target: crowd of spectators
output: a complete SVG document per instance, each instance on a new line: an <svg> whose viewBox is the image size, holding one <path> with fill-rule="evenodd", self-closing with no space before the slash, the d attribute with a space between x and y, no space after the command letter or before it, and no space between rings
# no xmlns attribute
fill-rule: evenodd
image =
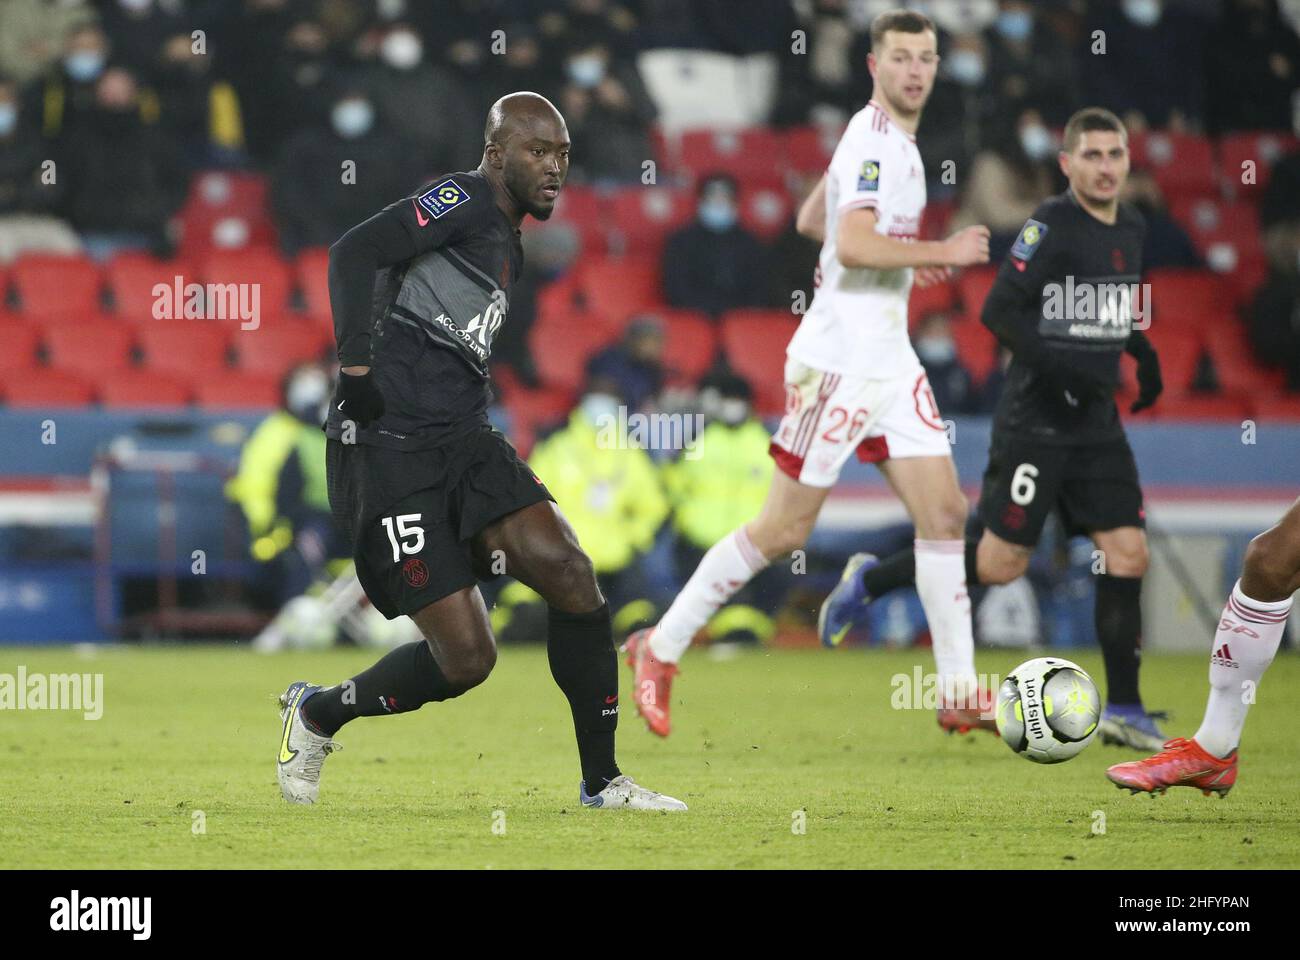
<svg viewBox="0 0 1300 960"><path fill-rule="evenodd" d="M886 0L576 0L9 0L0 6L0 262L27 250L84 251L96 259L141 248L165 255L176 241L172 225L194 171L220 166L264 173L279 246L286 256L331 242L348 227L434 173L474 167L482 150L482 120L489 104L507 91L531 88L549 96L564 112L575 144L571 183L641 185L661 112L637 60L649 49L680 48L770 59L777 75L765 120L775 126L842 124L869 96L867 25ZM1152 128L1214 136L1249 130L1291 131L1300 112L1300 0L953 1L903 4L927 11L941 28L942 68L917 139L930 177L930 197L956 205L954 224L987 223L999 256L1036 203L1062 186L1055 164L1056 130L1085 102L1115 109L1134 132ZM738 222L736 181L722 169L696 182L696 216L669 239L662 284L668 304L717 314L739 306L789 306L790 290L805 285L814 251L790 232L763 243ZM1270 271L1252 315L1252 337L1262 356L1293 357L1293 381L1300 386L1300 330L1295 319L1300 273L1300 224L1293 159L1282 163L1265 212ZM1199 257L1151 178L1138 173L1129 192L1153 224L1148 263L1195 267ZM944 178L945 163L964 173Z"/></svg>

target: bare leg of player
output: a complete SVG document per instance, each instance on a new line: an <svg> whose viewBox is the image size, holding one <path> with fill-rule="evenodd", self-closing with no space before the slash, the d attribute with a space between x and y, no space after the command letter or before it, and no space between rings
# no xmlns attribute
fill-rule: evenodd
<svg viewBox="0 0 1300 960"><path fill-rule="evenodd" d="M709 549L658 625L632 634L627 643L628 663L634 670L636 706L652 732L666 737L671 731L670 711L671 683L677 672L677 664L699 630L731 597L775 558L804 546L830 489L801 483L779 471L775 472L759 516L725 537Z"/></svg>
<svg viewBox="0 0 1300 960"><path fill-rule="evenodd" d="M964 732L976 727L995 731L992 691L981 690L976 676L970 600L967 587L964 532L969 505L959 486L955 466L950 457L920 457L884 460L878 467L907 509L915 527L916 587L930 627L937 673L944 702L939 711L939 721L944 730Z"/></svg>
<svg viewBox="0 0 1300 960"><path fill-rule="evenodd" d="M1202 724L1192 739L1177 738L1168 742L1162 752L1144 760L1111 766L1106 775L1117 786L1139 792L1163 793L1169 786L1189 786L1223 796L1235 785L1238 768L1238 749L1249 705L1255 701L1258 685L1280 646L1295 591L1300 590L1300 501L1296 502L1278 524L1253 539L1247 550L1242 572L1223 610L1213 642L1209 672L1210 692Z"/></svg>
<svg viewBox="0 0 1300 960"><path fill-rule="evenodd" d="M609 609L596 580L592 562L581 548L572 529L553 502L543 501L509 514L485 528L472 542L476 571L489 567L493 556L505 556L505 572L536 591L548 604L547 656L554 679L570 702L583 775L580 798L585 807L603 809L686 810L685 803L642 787L619 770L615 757L615 735L618 719L618 665L613 644Z"/></svg>

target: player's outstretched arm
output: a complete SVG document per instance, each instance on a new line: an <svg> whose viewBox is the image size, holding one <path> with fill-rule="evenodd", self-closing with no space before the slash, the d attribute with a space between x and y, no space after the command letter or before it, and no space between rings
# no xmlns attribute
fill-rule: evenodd
<svg viewBox="0 0 1300 960"><path fill-rule="evenodd" d="M908 241L876 233L877 212L869 208L848 210L840 219L836 237L839 261L847 268L891 269L929 267L961 267L987 263L989 259L989 229L981 225L965 228L943 241Z"/></svg>
<svg viewBox="0 0 1300 960"><path fill-rule="evenodd" d="M801 205L796 218L796 230L800 235L820 243L825 240L825 208L826 178L824 174L813 190Z"/></svg>

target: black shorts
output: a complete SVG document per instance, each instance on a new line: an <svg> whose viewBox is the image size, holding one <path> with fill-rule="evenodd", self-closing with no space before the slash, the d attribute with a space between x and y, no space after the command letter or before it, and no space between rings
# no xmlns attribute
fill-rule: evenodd
<svg viewBox="0 0 1300 960"><path fill-rule="evenodd" d="M1056 507L1068 535L1082 535L1128 526L1145 527L1143 501L1135 459L1125 437L1084 445L1051 444L1021 437L995 427L979 505L979 517L985 527L1007 541L1032 548L1037 543L1048 514Z"/></svg>
<svg viewBox="0 0 1300 960"><path fill-rule="evenodd" d="M384 447L328 441L327 462L330 501L334 519L350 540L359 580L372 604L388 619L414 613L429 604L476 583L469 540L485 527L503 516L553 497L501 433L486 427L452 444L421 451L399 451Z"/></svg>

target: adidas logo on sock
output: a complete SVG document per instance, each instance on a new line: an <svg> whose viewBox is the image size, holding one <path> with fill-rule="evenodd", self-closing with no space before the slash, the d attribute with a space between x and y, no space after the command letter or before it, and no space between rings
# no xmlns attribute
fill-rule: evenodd
<svg viewBox="0 0 1300 960"><path fill-rule="evenodd" d="M1226 667L1239 668L1239 664L1233 659L1227 643L1224 643L1214 652L1211 659L1213 664L1217 664Z"/></svg>

